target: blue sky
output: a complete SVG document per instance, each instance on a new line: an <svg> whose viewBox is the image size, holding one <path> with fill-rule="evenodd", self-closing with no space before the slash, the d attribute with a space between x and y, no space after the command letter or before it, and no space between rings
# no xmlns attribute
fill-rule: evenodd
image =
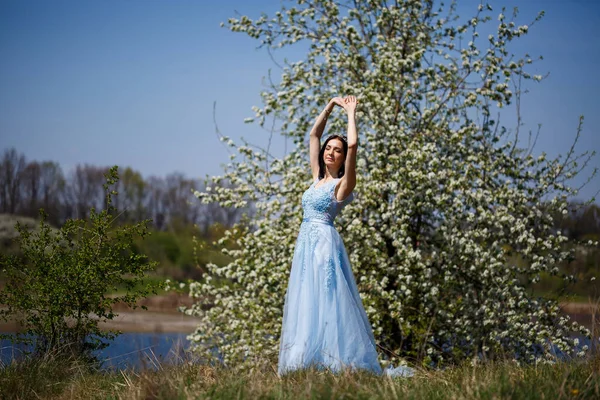
<svg viewBox="0 0 600 400"><path fill-rule="evenodd" d="M177 170L191 177L220 174L222 163L228 162L228 153L215 134L213 119L213 102L217 101L217 120L222 133L234 138L243 137L257 144L265 144L269 134L255 126L244 124L242 119L252 115L251 106L260 104L261 81L270 68L278 76L278 70L265 51L255 49L258 43L241 33L233 33L218 25L238 12L255 18L262 11L272 15L280 7L280 0L245 1L241 0L204 1L178 0L81 1L75 0L0 0L0 150L13 146L32 160L58 161L66 172L79 163L130 166L148 176L164 176ZM520 7L520 22L528 24L541 9L547 14L514 49L544 56L544 61L536 65L532 72L551 75L542 83L529 86L530 92L523 101L522 110L526 130L543 125L536 152L545 151L551 155L566 152L575 133L579 114L587 117L579 150L600 150L600 67L600 5L595 0L491 1L496 12L503 5ZM466 17L479 1L459 0L459 14ZM590 198L600 187L600 179L596 178L581 194L581 198ZM511 111L503 120L509 127L515 121ZM302 52L287 51L286 57L300 59ZM275 146L280 155L284 152L281 139ZM600 165L600 157L595 157L594 166Z"/></svg>

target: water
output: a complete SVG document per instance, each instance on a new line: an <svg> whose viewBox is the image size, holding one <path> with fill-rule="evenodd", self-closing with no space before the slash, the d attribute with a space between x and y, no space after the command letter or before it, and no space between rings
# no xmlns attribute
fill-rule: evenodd
<svg viewBox="0 0 600 400"><path fill-rule="evenodd" d="M110 342L108 347L94 354L103 362L102 367L106 369L134 369L138 370L148 368L156 369L160 365L180 363L184 359L189 360L191 356L185 352L189 344L185 333L123 333ZM27 346L22 345L14 346L8 339L1 339L0 344L0 360L2 364L10 363L11 359L21 357L24 351L30 350ZM580 339L579 349L585 344L591 349L592 342L587 338L577 335ZM559 358L563 355L557 350Z"/></svg>
<svg viewBox="0 0 600 400"><path fill-rule="evenodd" d="M102 368L111 369L132 369L155 368L159 365L170 364L176 364L184 358L189 358L185 351L189 344L185 333L124 333L116 337L113 341L109 341L109 346L94 354L103 361ZM23 356L24 352L30 350L30 346L20 345L13 345L9 339L1 339L0 344L0 361L4 364L10 363L12 359Z"/></svg>

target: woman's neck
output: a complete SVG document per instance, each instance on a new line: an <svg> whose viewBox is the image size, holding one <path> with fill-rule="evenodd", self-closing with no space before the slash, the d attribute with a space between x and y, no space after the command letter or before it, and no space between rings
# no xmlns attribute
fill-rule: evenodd
<svg viewBox="0 0 600 400"><path fill-rule="evenodd" d="M339 170L332 171L328 169L326 169L323 180L335 179L334 177L338 175Z"/></svg>

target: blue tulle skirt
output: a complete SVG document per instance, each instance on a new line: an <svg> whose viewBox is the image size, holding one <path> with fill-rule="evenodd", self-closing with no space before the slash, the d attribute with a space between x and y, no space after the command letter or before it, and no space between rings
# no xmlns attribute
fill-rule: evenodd
<svg viewBox="0 0 600 400"><path fill-rule="evenodd" d="M345 368L368 370L376 374L382 374L382 369L379 363L373 333L362 303L343 242L339 234L330 222L315 220L306 220L302 223L295 249L285 301L279 357L278 371L280 375L294 370L311 367L337 372ZM394 369L387 369L386 373L398 376L412 375L412 369L404 367L399 367Z"/></svg>

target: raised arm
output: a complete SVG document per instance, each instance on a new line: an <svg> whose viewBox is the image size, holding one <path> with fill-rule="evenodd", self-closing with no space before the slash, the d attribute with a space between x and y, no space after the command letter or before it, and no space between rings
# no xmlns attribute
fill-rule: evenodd
<svg viewBox="0 0 600 400"><path fill-rule="evenodd" d="M345 172L343 176L335 189L335 193L337 201L342 201L353 192L356 182L356 155L358 138L355 113L358 102L355 96L349 96L344 99L344 103L343 107L347 113L348 120L347 135L348 150L345 162Z"/></svg>
<svg viewBox="0 0 600 400"><path fill-rule="evenodd" d="M344 108L344 99L340 97L332 98L318 117L313 126L310 133L310 139L309 146L311 170L313 177L313 181L317 179L319 171L319 162L320 140L325 128L328 116L332 111L335 105L338 105Z"/></svg>

